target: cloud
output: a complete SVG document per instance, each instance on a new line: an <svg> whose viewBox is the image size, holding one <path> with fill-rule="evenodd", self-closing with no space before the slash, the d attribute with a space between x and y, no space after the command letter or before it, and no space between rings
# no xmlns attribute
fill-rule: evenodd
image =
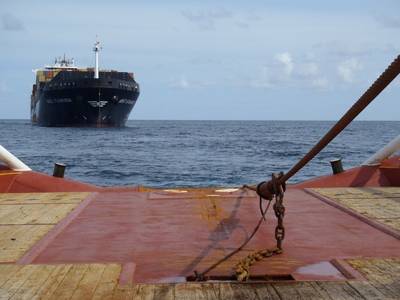
<svg viewBox="0 0 400 300"><path fill-rule="evenodd" d="M185 75L180 75L182 76L178 79L173 80L170 86L175 88L186 89L190 87L190 85Z"/></svg>
<svg viewBox="0 0 400 300"><path fill-rule="evenodd" d="M284 66L284 70L287 76L289 76L292 74L294 67L293 61L290 53L288 52L282 52L284 53L280 53L275 56L275 59L279 62Z"/></svg>
<svg viewBox="0 0 400 300"><path fill-rule="evenodd" d="M355 58L351 58L342 62L337 66L337 70L338 74L344 82L350 83L354 82L355 78L355 73L363 68L360 62Z"/></svg>
<svg viewBox="0 0 400 300"><path fill-rule="evenodd" d="M219 9L201 10L195 11L197 12L191 11L182 11L181 13L186 19L195 24L201 29L206 30L215 30L215 25L218 20L227 19L232 17L232 13L226 9L220 8Z"/></svg>
<svg viewBox="0 0 400 300"><path fill-rule="evenodd" d="M269 59L260 69L258 77L250 81L250 86L258 88L269 88L278 87L284 85L292 85L295 76L294 71L294 64L292 56L289 52L282 52L277 54L272 58Z"/></svg>
<svg viewBox="0 0 400 300"><path fill-rule="evenodd" d="M331 84L327 77L322 74L319 65L316 61L309 58L295 61L289 52L282 52L277 54L272 58L265 65L261 67L258 77L250 81L250 86L256 88L309 88L324 89L328 88Z"/></svg>
<svg viewBox="0 0 400 300"><path fill-rule="evenodd" d="M24 30L24 26L22 22L15 16L9 13L8 13L1 15L1 21L3 30L12 31L19 31Z"/></svg>
<svg viewBox="0 0 400 300"><path fill-rule="evenodd" d="M325 89L329 87L329 81L325 76L321 75L320 68L318 64L316 62L308 61L308 62L300 64L296 67L297 71L295 75L299 79L299 83L304 85L307 86L316 88L321 89Z"/></svg>

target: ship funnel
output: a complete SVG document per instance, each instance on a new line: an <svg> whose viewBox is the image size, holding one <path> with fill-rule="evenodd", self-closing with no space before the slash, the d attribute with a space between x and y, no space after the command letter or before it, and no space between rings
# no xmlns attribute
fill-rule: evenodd
<svg viewBox="0 0 400 300"><path fill-rule="evenodd" d="M96 43L95 42L93 50L95 53L95 67L94 78L97 79L99 78L99 61L98 54L101 49L99 40L98 42L97 40Z"/></svg>

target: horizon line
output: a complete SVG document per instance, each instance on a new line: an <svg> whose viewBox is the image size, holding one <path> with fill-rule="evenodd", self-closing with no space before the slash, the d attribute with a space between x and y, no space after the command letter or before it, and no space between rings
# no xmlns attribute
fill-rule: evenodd
<svg viewBox="0 0 400 300"><path fill-rule="evenodd" d="M328 119L324 120L318 119L262 119L264 120L258 119L129 119L126 121L183 121L230 121L228 122L237 121L255 122L270 121L296 122L306 121L307 122L334 122L339 120ZM354 120L351 122L400 122L400 120L384 120L374 119L370 120L366 119L362 119L360 120ZM30 121L30 119L20 118L0 118L0 121L12 121L16 120L21 121Z"/></svg>

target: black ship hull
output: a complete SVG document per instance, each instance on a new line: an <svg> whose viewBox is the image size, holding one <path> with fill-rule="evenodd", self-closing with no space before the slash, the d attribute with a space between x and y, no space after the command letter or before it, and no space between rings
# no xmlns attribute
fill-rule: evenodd
<svg viewBox="0 0 400 300"><path fill-rule="evenodd" d="M113 74L101 73L99 79L93 78L92 73L80 74L83 72L60 72L55 78L39 88L37 92L33 94L32 107L32 122L40 126L79 126L102 127L121 127L125 126L128 117L136 102L139 95L139 85L131 78L126 78L119 76L124 73L113 72Z"/></svg>
<svg viewBox="0 0 400 300"><path fill-rule="evenodd" d="M45 93L40 97L39 102L37 124L41 126L83 126L106 127L120 127L125 126L128 117L136 102L138 95L132 92L111 89L97 88L85 88L87 89L57 91Z"/></svg>

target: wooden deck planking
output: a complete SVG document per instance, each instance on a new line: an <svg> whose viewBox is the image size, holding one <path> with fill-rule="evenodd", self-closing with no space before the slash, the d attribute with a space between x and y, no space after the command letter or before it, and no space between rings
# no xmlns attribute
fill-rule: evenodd
<svg viewBox="0 0 400 300"><path fill-rule="evenodd" d="M162 284L157 286L154 288L153 295L153 299L175 299L175 285L173 284Z"/></svg>
<svg viewBox="0 0 400 300"><path fill-rule="evenodd" d="M131 287L123 286L116 286L116 288L114 290L112 297L112 299L130 300L133 298L135 291L135 289ZM162 299L161 297L160 299Z"/></svg>
<svg viewBox="0 0 400 300"><path fill-rule="evenodd" d="M333 196L344 199L347 198L385 198L389 199L394 198L400 198L400 187L336 187L332 188L313 188L311 189L327 196Z"/></svg>
<svg viewBox="0 0 400 300"><path fill-rule="evenodd" d="M35 296L35 298L43 300L50 299L54 299L53 296L54 293L58 288L63 281L65 277L68 273L72 266L73 265L56 265L58 266L54 266L53 272L51 274L48 279L40 288L37 292Z"/></svg>
<svg viewBox="0 0 400 300"><path fill-rule="evenodd" d="M90 194L88 193L44 193L16 194L12 193L10 194L0 194L0 239L1 243L0 252L0 262L3 263L16 261L59 222L64 218L82 201Z"/></svg>
<svg viewBox="0 0 400 300"><path fill-rule="evenodd" d="M268 284L262 284L254 287L256 293L258 297L258 299L263 300L280 300L280 296L279 295L272 285Z"/></svg>
<svg viewBox="0 0 400 300"><path fill-rule="evenodd" d="M0 287L8 281L11 276L21 268L22 268L22 266L18 266L11 264L0 264Z"/></svg>
<svg viewBox="0 0 400 300"><path fill-rule="evenodd" d="M302 299L322 299L327 297L327 295L323 290L316 288L316 286L311 284L313 283L311 282L298 282L294 287ZM281 297L283 297L281 292Z"/></svg>
<svg viewBox="0 0 400 300"><path fill-rule="evenodd" d="M76 289L78 288L79 284L83 277L88 267L88 265L84 264L80 265L73 265L65 276L60 284L51 296L51 298L60 300L67 299L71 299Z"/></svg>
<svg viewBox="0 0 400 300"><path fill-rule="evenodd" d="M84 192L70 192L66 193L65 192L61 193L0 193L0 205L7 204L68 204L79 203L91 193Z"/></svg>
<svg viewBox="0 0 400 300"><path fill-rule="evenodd" d="M347 299L365 299L361 294L360 292L356 290L346 282L339 283L335 282L317 282L317 286L322 290L327 293L327 294L329 298L328 299L342 300Z"/></svg>
<svg viewBox="0 0 400 300"><path fill-rule="evenodd" d="M355 268L361 272L372 286L382 294L386 297L396 299L400 294L400 259L371 259L369 260L349 260L349 263Z"/></svg>
<svg viewBox="0 0 400 300"><path fill-rule="evenodd" d="M203 300L220 299L220 292L219 285L215 283L205 283L201 284L193 283L184 283L180 284L175 284L175 300L184 300L188 298L188 294L190 294L191 298L198 300Z"/></svg>
<svg viewBox="0 0 400 300"><path fill-rule="evenodd" d="M400 231L400 188L390 187L392 188L316 188L311 190L338 203L339 204L348 208L368 218L383 224L393 229Z"/></svg>
<svg viewBox="0 0 400 300"><path fill-rule="evenodd" d="M121 270L121 266L119 265L113 264L115 265L107 265L101 275L101 277L94 293L93 298L94 299L112 299L113 297L114 291L117 285L118 285L118 281Z"/></svg>
<svg viewBox="0 0 400 300"><path fill-rule="evenodd" d="M369 299L375 299L377 300L386 298L385 297L385 295L373 285L369 282L365 281L351 281L347 283L355 289L355 290L360 291L364 298Z"/></svg>
<svg viewBox="0 0 400 300"><path fill-rule="evenodd" d="M40 289L41 285L48 281L49 277L54 269L54 266L40 266L38 270L33 272L29 278L22 285L13 296L12 299L30 300L34 298L38 290Z"/></svg>
<svg viewBox="0 0 400 300"><path fill-rule="evenodd" d="M292 284L281 282L283 283L276 283L272 285L275 290L279 296L279 298L283 300L290 299L297 299L301 298L301 296L299 292L296 287L297 287L297 283L296 285L290 285Z"/></svg>
<svg viewBox="0 0 400 300"><path fill-rule="evenodd" d="M103 273L105 269L105 266L100 264L93 264L89 265L87 269L79 283L78 286L74 292L71 299L90 299L92 298Z"/></svg>
<svg viewBox="0 0 400 300"><path fill-rule="evenodd" d="M12 273L12 274L8 279L0 288L2 292L2 298L5 299L10 299L20 290L23 285L34 272L40 270L40 266L28 265L26 266L22 266L24 267L18 269L18 271ZM8 297L3 297L4 293Z"/></svg>
<svg viewBox="0 0 400 300"><path fill-rule="evenodd" d="M238 284L224 284L220 286L220 299L241 299L258 300L259 297L254 286L250 284L248 285L244 288L242 288L242 286Z"/></svg>
<svg viewBox="0 0 400 300"><path fill-rule="evenodd" d="M16 205L0 205L0 225L19 224L56 224L70 212L76 207L76 204L38 204L32 205L30 204L20 205L14 204Z"/></svg>
<svg viewBox="0 0 400 300"><path fill-rule="evenodd" d="M141 299L252 299L257 300L268 299L396 299L400 294L400 259L352 259L347 262L363 275L366 280L331 281L281 282L247 283L224 282L202 283L150 284L136 284L119 285L118 282L122 266L115 264L48 265L29 265L21 266L13 264L0 265L0 299Z"/></svg>
<svg viewBox="0 0 400 300"><path fill-rule="evenodd" d="M52 227L52 225L2 225L0 228L1 243L0 252L0 263L11 262L15 262L29 249L49 231Z"/></svg>
<svg viewBox="0 0 400 300"><path fill-rule="evenodd" d="M150 300L155 299L154 296L154 291L158 288L154 285L138 284L134 290L133 293L133 300Z"/></svg>

